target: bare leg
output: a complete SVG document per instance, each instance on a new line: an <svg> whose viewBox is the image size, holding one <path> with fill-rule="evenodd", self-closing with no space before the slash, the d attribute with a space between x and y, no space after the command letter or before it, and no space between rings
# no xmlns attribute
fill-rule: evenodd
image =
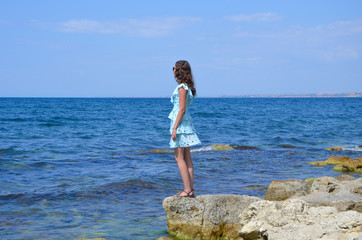
<svg viewBox="0 0 362 240"><path fill-rule="evenodd" d="M188 167L185 160L185 148L175 148L175 153L174 151L175 156L183 182L184 187L184 191L189 192L191 191L191 181L188 169ZM184 192L181 192L180 196L184 196L188 195Z"/></svg>
<svg viewBox="0 0 362 240"><path fill-rule="evenodd" d="M194 187L194 171L193 164L190 151L190 147L186 148L185 149L185 160L189 174L190 178L191 189L195 188Z"/></svg>

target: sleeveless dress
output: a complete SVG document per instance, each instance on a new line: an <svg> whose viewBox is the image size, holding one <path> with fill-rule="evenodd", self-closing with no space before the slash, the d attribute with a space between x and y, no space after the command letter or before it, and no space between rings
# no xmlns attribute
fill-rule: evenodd
<svg viewBox="0 0 362 240"><path fill-rule="evenodd" d="M188 109L194 99L192 92L186 84L182 83L177 86L173 93L171 97L171 101L173 104L173 108L168 117L171 121L170 126L170 131L171 135L179 110L179 88L182 87L188 92L186 96L186 101L185 112L183 117L177 129L176 134L176 140L170 139L170 148L187 147L201 143L197 135L190 115Z"/></svg>

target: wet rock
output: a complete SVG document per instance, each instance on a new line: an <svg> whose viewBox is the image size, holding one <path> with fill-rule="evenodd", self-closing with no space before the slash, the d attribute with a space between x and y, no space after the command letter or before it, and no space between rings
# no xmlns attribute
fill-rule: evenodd
<svg viewBox="0 0 362 240"><path fill-rule="evenodd" d="M341 151L349 149L348 148L344 146L335 146L327 148L324 150L331 151Z"/></svg>
<svg viewBox="0 0 362 240"><path fill-rule="evenodd" d="M237 149L241 150L239 149L244 150L256 150L260 149L258 147L248 146L237 145L233 145L231 146L235 149Z"/></svg>
<svg viewBox="0 0 362 240"><path fill-rule="evenodd" d="M218 151L231 150L234 148L230 146L231 145L219 144L212 144L212 146L213 150Z"/></svg>
<svg viewBox="0 0 362 240"><path fill-rule="evenodd" d="M310 191L310 189L311 183L305 182L301 180L295 179L289 179L284 181L278 180L273 180L266 191L265 200L278 201L280 201L285 200L293 196L300 196L307 195Z"/></svg>
<svg viewBox="0 0 362 240"><path fill-rule="evenodd" d="M327 164L335 165L350 161L353 160L347 156L332 156L328 158L325 162Z"/></svg>
<svg viewBox="0 0 362 240"><path fill-rule="evenodd" d="M328 164L335 165L337 165L332 169L336 171L351 172L362 172L362 158L355 158L354 160L346 156L331 156L325 161L309 162L309 164L314 165L323 166Z"/></svg>
<svg viewBox="0 0 362 240"><path fill-rule="evenodd" d="M351 172L362 172L362 159L360 160L361 159L354 160L350 159L350 160L344 162L337 165L332 169L336 171Z"/></svg>
<svg viewBox="0 0 362 240"><path fill-rule="evenodd" d="M284 148L289 148L293 149L294 148L299 149L303 149L303 147L301 147L285 144L281 144L283 145L278 145L279 147Z"/></svg>
<svg viewBox="0 0 362 240"><path fill-rule="evenodd" d="M260 198L243 195L200 195L195 198L190 198L168 197L164 199L163 206L167 214L167 218L168 232L173 235L183 238L210 239L226 238L235 239L239 238L238 233L241 228L239 216L245 208L247 208L251 203L262 200Z"/></svg>
<svg viewBox="0 0 362 240"><path fill-rule="evenodd" d="M324 161L316 161L314 162L308 162L308 164L319 166L325 166L328 164Z"/></svg>

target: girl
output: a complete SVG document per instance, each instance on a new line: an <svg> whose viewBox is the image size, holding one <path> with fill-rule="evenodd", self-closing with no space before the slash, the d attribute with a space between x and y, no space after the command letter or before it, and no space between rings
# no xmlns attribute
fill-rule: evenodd
<svg viewBox="0 0 362 240"><path fill-rule="evenodd" d="M190 64L186 61L181 60L176 62L175 66L173 68L175 78L178 85L173 93L171 97L171 101L173 104L173 108L168 117L171 119L170 132L171 134L170 147L174 149L174 155L178 165L183 182L184 190L174 196L179 197L195 197L195 192L193 188L194 176L194 171L190 151L190 146L201 143L197 135L190 116L188 109L196 95L196 91L192 75Z"/></svg>

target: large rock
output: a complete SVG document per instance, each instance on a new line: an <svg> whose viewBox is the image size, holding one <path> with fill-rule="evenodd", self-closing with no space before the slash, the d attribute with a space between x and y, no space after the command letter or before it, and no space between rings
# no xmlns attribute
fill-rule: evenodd
<svg viewBox="0 0 362 240"><path fill-rule="evenodd" d="M274 180L269 186L265 196L265 200L280 201L292 198L299 198L306 201L313 206L331 206L336 207L338 211L354 210L362 213L362 178L356 179L349 175L342 175L337 178L329 177L321 177L314 179L313 183L303 181L295 179L289 179L284 181Z"/></svg>
<svg viewBox="0 0 362 240"><path fill-rule="evenodd" d="M208 239L217 239L221 238L238 239L242 239L237 235L241 228L239 216L251 203L262 200L260 198L243 195L201 195L194 198L167 197L163 202L163 206L167 214L167 218L168 232L173 235L183 238Z"/></svg>
<svg viewBox="0 0 362 240"><path fill-rule="evenodd" d="M163 206L167 214L168 233L182 238L205 239L266 239L270 240L289 239L301 240L308 239L357 239L362 233L362 178L356 179L349 175L342 175L336 178L330 177L319 177L308 183L298 180L274 181L269 186L269 198L277 201L262 200L258 198L245 195L202 195L192 198L167 197L163 202Z"/></svg>
<svg viewBox="0 0 362 240"><path fill-rule="evenodd" d="M292 199L281 202L260 201L250 204L248 208L241 214L240 219L243 226L238 235L245 240L266 239L270 240L291 239L295 240L318 239L352 239L359 236L362 232L362 214L354 211L339 212L335 207L312 207L306 202L300 199Z"/></svg>
<svg viewBox="0 0 362 240"><path fill-rule="evenodd" d="M295 179L289 179L284 181L278 180L273 180L266 191L265 200L278 201L286 200L287 199L294 196L302 196L306 195L310 193L310 189L311 183L308 183L301 180Z"/></svg>
<svg viewBox="0 0 362 240"><path fill-rule="evenodd" d="M316 179L313 183L311 187L311 191L308 195L300 197L300 199L304 200L313 206L333 206L339 211L355 210L356 211L362 213L362 178L355 179L351 180L352 176L342 175L339 179L331 177L321 177Z"/></svg>

